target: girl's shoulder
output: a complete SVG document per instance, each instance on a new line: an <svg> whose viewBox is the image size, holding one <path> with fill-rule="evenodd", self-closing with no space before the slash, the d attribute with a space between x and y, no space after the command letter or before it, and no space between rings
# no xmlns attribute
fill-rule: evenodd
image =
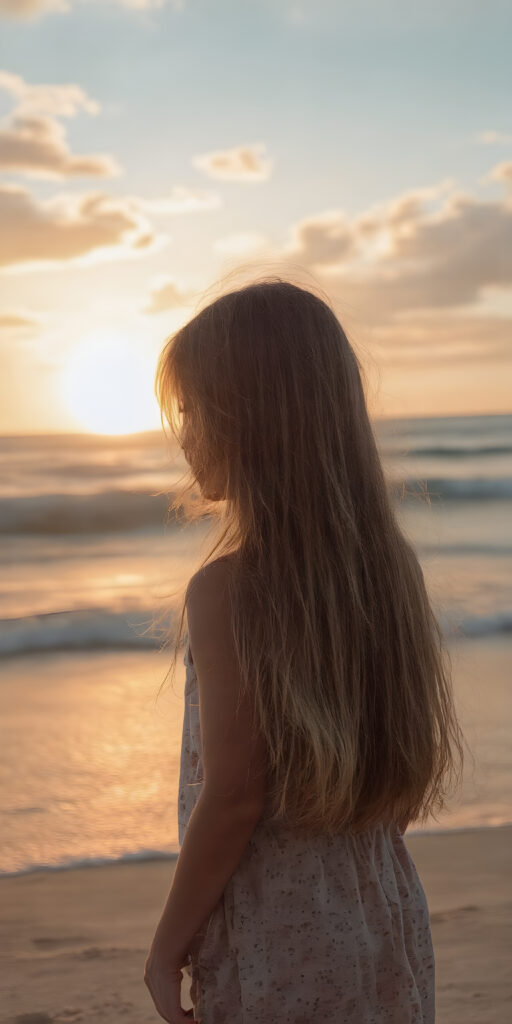
<svg viewBox="0 0 512 1024"><path fill-rule="evenodd" d="M211 589L215 590L226 582L228 578L229 567L233 559L233 555L229 553L215 559L203 566L192 575L187 586L186 594L188 599L190 593L198 591L207 592Z"/></svg>
<svg viewBox="0 0 512 1024"><path fill-rule="evenodd" d="M189 634L193 644L198 642L207 649L222 648L223 642L227 643L231 634L230 623L231 609L227 584L229 564L226 558L222 557L207 564L194 573L188 583L186 595L186 605Z"/></svg>
<svg viewBox="0 0 512 1024"><path fill-rule="evenodd" d="M189 581L186 593L186 604L189 629L188 649L190 662L194 664L190 646L190 633L193 632L201 637L201 642L205 642L208 647L211 642L215 647L220 642L226 629L229 629L230 607L227 582L232 554L225 554L208 563L195 572Z"/></svg>

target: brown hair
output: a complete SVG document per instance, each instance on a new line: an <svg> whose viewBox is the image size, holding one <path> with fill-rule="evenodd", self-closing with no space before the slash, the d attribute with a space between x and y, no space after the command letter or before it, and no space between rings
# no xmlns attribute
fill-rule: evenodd
<svg viewBox="0 0 512 1024"><path fill-rule="evenodd" d="M233 635L244 687L251 685L255 701L255 721L267 742L269 795L276 820L284 820L300 834L357 832L380 822L426 819L444 807L448 778L461 782L464 740L455 714L449 660L416 554L397 523L365 401L359 361L329 301L276 275L218 296L169 338L159 358L154 384L160 408L178 441L180 437L179 403L184 395L205 460L223 458L227 470L226 498L214 507L203 501L195 509L186 502L194 483L193 476L175 497L171 508L188 507L189 519L214 512L214 542L202 565L219 556L227 556ZM173 671L181 642L186 604L184 600L175 637Z"/></svg>

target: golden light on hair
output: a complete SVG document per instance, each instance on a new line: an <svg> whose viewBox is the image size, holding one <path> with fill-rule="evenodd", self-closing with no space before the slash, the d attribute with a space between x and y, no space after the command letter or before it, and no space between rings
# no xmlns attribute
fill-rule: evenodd
<svg viewBox="0 0 512 1024"><path fill-rule="evenodd" d="M158 360L155 388L163 418L172 423L173 401L181 389L186 396L194 443L193 468L223 466L225 478L204 564L220 556L227 558L233 639L244 689L251 689L255 711L253 726L264 735L268 752L268 797L273 816L304 835L361 831L378 822L424 821L444 808L451 783L461 783L464 741L454 706L449 659L416 553L400 527L367 408L366 381L361 363L326 295L271 274L216 296L168 340ZM193 482L189 478L173 498L173 508L186 507L192 519L204 513L202 501L190 510L185 501ZM178 654L186 609L186 595L174 634L174 668Z"/></svg>

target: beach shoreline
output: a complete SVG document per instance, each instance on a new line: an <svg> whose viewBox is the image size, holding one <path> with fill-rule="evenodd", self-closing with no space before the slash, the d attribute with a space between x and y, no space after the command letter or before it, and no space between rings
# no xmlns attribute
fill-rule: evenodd
<svg viewBox="0 0 512 1024"><path fill-rule="evenodd" d="M111 1024L155 1024L159 1019L143 981L144 960L172 880L176 859L171 856L167 859L141 860L27 873L0 879L0 898L3 909L0 924L3 967L0 994L2 1024L72 1024L107 1021ZM436 1024L502 1024L508 1017L512 1003L512 972L509 964L512 933L512 825L498 827L423 834L406 834L405 840L427 895L436 961ZM190 1008L187 979L183 979L182 1006Z"/></svg>

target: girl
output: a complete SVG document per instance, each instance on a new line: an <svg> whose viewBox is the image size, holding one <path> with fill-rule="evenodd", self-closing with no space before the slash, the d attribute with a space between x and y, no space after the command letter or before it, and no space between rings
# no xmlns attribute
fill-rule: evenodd
<svg viewBox="0 0 512 1024"><path fill-rule="evenodd" d="M431 1024L435 1019L434 958L426 896L402 835L410 820L423 822L445 804L447 776L461 778L464 749L440 633L416 555L397 525L365 402L359 361L327 300L278 276L254 282L217 298L170 338L159 359L155 386L160 407L184 451L204 501L201 510L219 509L214 545L187 588L174 649L175 663L187 614L186 681L179 800L180 851L172 886L146 962L145 979L160 1015L172 1024L191 1019L179 1002L183 969L190 979L194 1018L205 1024L306 1024L329 1020L342 1024Z"/></svg>

